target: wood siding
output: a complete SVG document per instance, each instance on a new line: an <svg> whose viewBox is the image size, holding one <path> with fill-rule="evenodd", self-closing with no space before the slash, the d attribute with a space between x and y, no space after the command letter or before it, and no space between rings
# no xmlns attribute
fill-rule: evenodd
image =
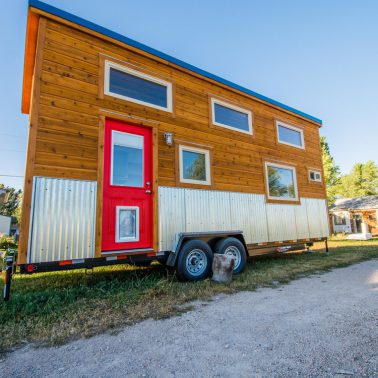
<svg viewBox="0 0 378 378"><path fill-rule="evenodd" d="M38 107L36 129L35 149L28 152L28 158L35 155L33 164L27 172L26 181L37 175L43 176L95 180L100 180L102 162L102 130L105 116L138 124L144 124L154 128L158 145L157 179L158 185L177 186L176 143L195 145L210 149L212 158L212 189L252 193L265 193L263 162L267 160L295 166L297 173L299 197L316 198L325 198L324 183L315 183L308 180L309 167L322 171L321 156L318 125L301 117L281 110L209 80L198 77L170 64L163 64L160 59L149 57L130 48L97 37L75 27L47 18L41 17L46 20L41 56L42 62L35 64L41 71L36 75L39 85L38 101L32 100ZM166 112L103 95L103 59L115 60L120 64L130 65L134 68L173 82L173 113ZM253 136L211 125L209 107L209 100L213 96L253 111ZM305 150L277 143L275 123L277 119L304 129ZM162 135L166 132L171 132L175 142L173 146L167 146Z"/></svg>

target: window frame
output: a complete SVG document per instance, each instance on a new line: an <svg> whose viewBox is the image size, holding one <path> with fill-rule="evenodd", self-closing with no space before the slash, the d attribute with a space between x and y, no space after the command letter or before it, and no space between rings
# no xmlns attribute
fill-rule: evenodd
<svg viewBox="0 0 378 378"><path fill-rule="evenodd" d="M308 172L308 177L310 182L322 183L322 175L320 170L313 169L309 169ZM319 174L320 179L312 179L311 177L311 173Z"/></svg>
<svg viewBox="0 0 378 378"><path fill-rule="evenodd" d="M205 149L184 145L180 144L178 152L179 156L179 179L180 183L199 185L204 185L211 186L211 164L210 151ZM183 151L185 151L203 154L205 155L205 169L206 179L205 181L189 179L185 179L183 173L184 173L183 168Z"/></svg>
<svg viewBox="0 0 378 378"><path fill-rule="evenodd" d="M286 123L278 120L276 120L276 127L277 139L278 143L305 150L304 130L303 129ZM289 142L283 141L280 138L279 128L280 126L300 133L301 137L301 141L302 145L300 146L293 144Z"/></svg>
<svg viewBox="0 0 378 378"><path fill-rule="evenodd" d="M150 75L123 65L114 62L110 60L105 60L104 67L104 95L114 97L123 100L135 103L137 104L172 113L173 111L173 87L171 82L161 79L155 76ZM167 93L167 107L157 105L130 97L118 94L110 91L110 70L111 68L115 69L119 71L124 72L131 75L166 87Z"/></svg>
<svg viewBox="0 0 378 378"><path fill-rule="evenodd" d="M137 206L116 206L116 229L115 242L117 243L121 243L138 242L140 239L140 208ZM136 214L135 225L135 238L128 237L126 238L120 238L119 226L120 212L123 210L135 210Z"/></svg>
<svg viewBox="0 0 378 378"><path fill-rule="evenodd" d="M270 161L266 161L264 165L265 167L265 175L266 189L266 193L267 199L272 201L293 202L299 202L299 195L297 177L296 171L296 167L279 163L275 163ZM293 181L294 185L295 197L278 197L272 196L270 195L269 184L268 166L269 166L291 170L293 173Z"/></svg>
<svg viewBox="0 0 378 378"><path fill-rule="evenodd" d="M252 111L232 104L228 102L223 101L213 97L211 97L211 121L213 125L221 127L226 128L233 131L243 133L249 135L253 135ZM247 114L248 118L248 131L246 130L242 130L232 126L218 122L215 119L215 104L217 104L226 108L242 113Z"/></svg>

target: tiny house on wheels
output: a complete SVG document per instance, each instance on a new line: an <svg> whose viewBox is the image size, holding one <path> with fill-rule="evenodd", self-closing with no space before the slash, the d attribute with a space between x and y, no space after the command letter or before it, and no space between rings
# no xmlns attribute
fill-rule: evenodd
<svg viewBox="0 0 378 378"><path fill-rule="evenodd" d="M28 13L22 104L22 112L30 116L21 235L17 263L22 273L92 267L110 264L159 260L177 269L177 276L184 281L202 279L211 273L212 253L225 253L235 256L235 273L243 270L248 256L306 248L316 240L326 240L329 229L319 136L320 120L102 27L39 1L30 0Z"/></svg>

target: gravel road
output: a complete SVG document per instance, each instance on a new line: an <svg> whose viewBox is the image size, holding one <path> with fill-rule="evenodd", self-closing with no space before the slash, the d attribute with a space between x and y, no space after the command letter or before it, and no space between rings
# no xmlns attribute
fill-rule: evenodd
<svg viewBox="0 0 378 378"><path fill-rule="evenodd" d="M244 292L229 296L217 296L210 302L196 304L196 309L181 316L159 321L149 320L127 328L116 335L101 335L89 339L76 341L64 346L55 348L35 348L29 346L11 353L0 364L0 376L7 377L194 377L338 377L361 376L378 377L378 260L373 260L327 273L301 279L276 289L262 289L255 292Z"/></svg>

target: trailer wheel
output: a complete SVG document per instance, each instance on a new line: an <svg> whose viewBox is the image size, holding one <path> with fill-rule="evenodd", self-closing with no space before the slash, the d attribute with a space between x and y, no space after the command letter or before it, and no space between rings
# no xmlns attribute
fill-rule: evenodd
<svg viewBox="0 0 378 378"><path fill-rule="evenodd" d="M176 270L178 279L181 281L196 281L204 279L208 277L211 271L212 263L212 253L211 249L207 243L201 240L191 240L185 243L180 252L178 258Z"/></svg>
<svg viewBox="0 0 378 378"><path fill-rule="evenodd" d="M233 272L235 274L242 273L246 266L247 260L247 256L245 248L241 241L232 237L227 238L219 240L217 243L214 250L216 254L225 254L234 257L235 261Z"/></svg>

